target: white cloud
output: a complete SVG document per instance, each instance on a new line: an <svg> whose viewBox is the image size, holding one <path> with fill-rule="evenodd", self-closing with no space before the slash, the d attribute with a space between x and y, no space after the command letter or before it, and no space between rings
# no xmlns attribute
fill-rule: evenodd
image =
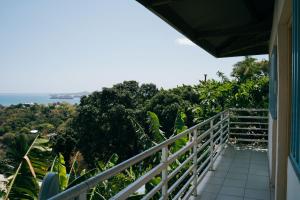
<svg viewBox="0 0 300 200"><path fill-rule="evenodd" d="M178 38L175 40L176 44L186 46L196 46L192 41L187 38L183 37L182 38Z"/></svg>

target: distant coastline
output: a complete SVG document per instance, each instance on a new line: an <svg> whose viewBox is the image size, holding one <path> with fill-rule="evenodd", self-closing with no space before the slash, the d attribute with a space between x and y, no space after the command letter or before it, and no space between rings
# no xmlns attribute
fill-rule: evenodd
<svg viewBox="0 0 300 200"><path fill-rule="evenodd" d="M78 93L70 93L50 94L45 93L43 94L33 94L27 93L29 94L21 93L0 93L0 105L5 106L15 105L20 104L32 104L36 103L39 104L47 104L51 103L64 102L72 104L77 104L80 102L80 98L85 95L86 95L90 94L87 92L82 92Z"/></svg>
<svg viewBox="0 0 300 200"><path fill-rule="evenodd" d="M50 94L50 99L69 99L82 98L80 97L90 94L87 92L80 92L76 93L66 93L54 94Z"/></svg>

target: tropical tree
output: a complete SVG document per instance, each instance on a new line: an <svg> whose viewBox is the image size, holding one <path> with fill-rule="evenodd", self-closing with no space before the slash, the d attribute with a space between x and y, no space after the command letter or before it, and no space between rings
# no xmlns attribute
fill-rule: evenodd
<svg viewBox="0 0 300 200"><path fill-rule="evenodd" d="M145 109L148 111L152 111L159 117L162 128L163 132L164 131L167 138L171 136L173 134L174 130L174 124L177 114L182 109L183 101L181 97L173 93L168 91L162 90L152 98L146 106Z"/></svg>
<svg viewBox="0 0 300 200"><path fill-rule="evenodd" d="M235 77L239 82L243 82L254 78L262 76L266 76L268 73L268 61L264 60L260 61L256 61L258 60L254 58L249 56L246 56L245 59L237 63L233 66L233 70L231 74L231 76Z"/></svg>

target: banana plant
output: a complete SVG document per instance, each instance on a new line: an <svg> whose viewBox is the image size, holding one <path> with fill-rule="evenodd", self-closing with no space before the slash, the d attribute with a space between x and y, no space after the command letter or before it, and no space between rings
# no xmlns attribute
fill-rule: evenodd
<svg viewBox="0 0 300 200"><path fill-rule="evenodd" d="M153 112L149 111L147 113L148 116L147 121L149 123L150 133L152 133L154 141L157 144L162 142L167 139L166 138L163 131L159 128L161 127L160 124L158 116Z"/></svg>
<svg viewBox="0 0 300 200"><path fill-rule="evenodd" d="M87 197L88 200L105 200L110 198L116 194L120 189L125 188L125 187L136 179L136 176L132 168L130 168L108 180L104 181L93 188L88 192ZM79 177L69 184L67 188L69 188L76 185L81 182L86 180L91 177L95 176L95 175L100 173L113 167L118 163L119 157L117 154L113 154L107 162L99 161L96 164L96 168L86 172L84 171Z"/></svg>
<svg viewBox="0 0 300 200"><path fill-rule="evenodd" d="M96 168L88 171L83 169L78 176L78 170L76 162L77 154L79 153L76 153L74 160L73 160L69 174L67 174L63 155L59 154L54 160L51 168L51 172L47 175L52 177L53 171L58 179L57 184L59 184L60 191L70 188L110 168L115 166L117 163L119 158L117 154L113 154L107 162L98 161L96 164ZM104 181L93 188L87 193L87 200L104 200L108 199L117 193L120 189L125 187L136 179L135 173L132 168L131 168L115 176L109 180ZM53 185L53 181L46 181L46 179L41 188L49 188L49 190L42 191L39 196L49 197L48 193L51 193L53 189L57 188L57 186ZM70 178L73 177L73 179Z"/></svg>
<svg viewBox="0 0 300 200"><path fill-rule="evenodd" d="M152 143L151 146L154 146L166 140L164 133L160 128L161 128L158 116L153 112L147 111L148 116L147 121L149 125L149 131L153 137ZM179 112L176 118L174 125L174 132L173 136L178 134L187 129L187 126L185 126L185 122L186 116L183 112ZM177 151L185 145L188 141L188 137L184 137L180 139L179 139L174 143L169 151L170 156L171 154ZM133 120L133 123L137 133L143 138L149 138L145 131L139 124L137 121ZM159 176L154 178L146 184L146 190L149 191L153 188L158 184L160 183L161 179ZM154 156L150 163L147 163L147 165L142 168L144 169L160 161L160 157ZM180 165L180 161L176 158L175 162L170 165L168 170L172 171L173 170L179 165Z"/></svg>
<svg viewBox="0 0 300 200"><path fill-rule="evenodd" d="M39 191L39 183L47 172L49 165L51 154L51 148L49 148L49 140L38 135L34 139L31 143L27 140L25 135L21 134L15 137L14 145L10 147L8 151L8 155L13 156L18 156L14 157L21 160L15 172L8 178L9 184L6 195L3 199L37 199ZM22 151L18 153L16 150L17 148L23 146L21 150L25 150L26 147L26 152ZM16 148L15 151L13 148Z"/></svg>
<svg viewBox="0 0 300 200"><path fill-rule="evenodd" d="M62 192L68 185L68 177L66 169L65 162L63 155L60 152L59 155L55 157L55 158L52 164L50 171L53 172L57 173L59 182L59 187Z"/></svg>
<svg viewBox="0 0 300 200"><path fill-rule="evenodd" d="M142 150L145 150L151 148L151 147L156 145L156 143L150 139L150 138L145 132L143 127L138 123L134 117L131 117L129 118L132 125L138 137L141 142Z"/></svg>
<svg viewBox="0 0 300 200"><path fill-rule="evenodd" d="M186 117L185 113L181 112L178 112L177 116L175 120L174 131L174 135L176 135L186 130L187 130L188 127L185 125ZM186 137L181 137L180 139L176 140L174 145L172 147L171 151L174 153L180 149L184 146L185 146L188 141L188 136Z"/></svg>

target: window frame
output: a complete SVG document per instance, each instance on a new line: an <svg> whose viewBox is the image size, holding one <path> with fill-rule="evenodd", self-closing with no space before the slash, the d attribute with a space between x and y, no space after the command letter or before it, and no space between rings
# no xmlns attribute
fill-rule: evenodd
<svg viewBox="0 0 300 200"><path fill-rule="evenodd" d="M292 7L292 67L291 96L292 94L291 103L291 129L290 150L290 154L289 156L293 167L297 175L300 181L300 90L300 54L299 56L300 48L300 39L299 34L300 22L299 17L300 9L300 5L299 1L294 0Z"/></svg>

